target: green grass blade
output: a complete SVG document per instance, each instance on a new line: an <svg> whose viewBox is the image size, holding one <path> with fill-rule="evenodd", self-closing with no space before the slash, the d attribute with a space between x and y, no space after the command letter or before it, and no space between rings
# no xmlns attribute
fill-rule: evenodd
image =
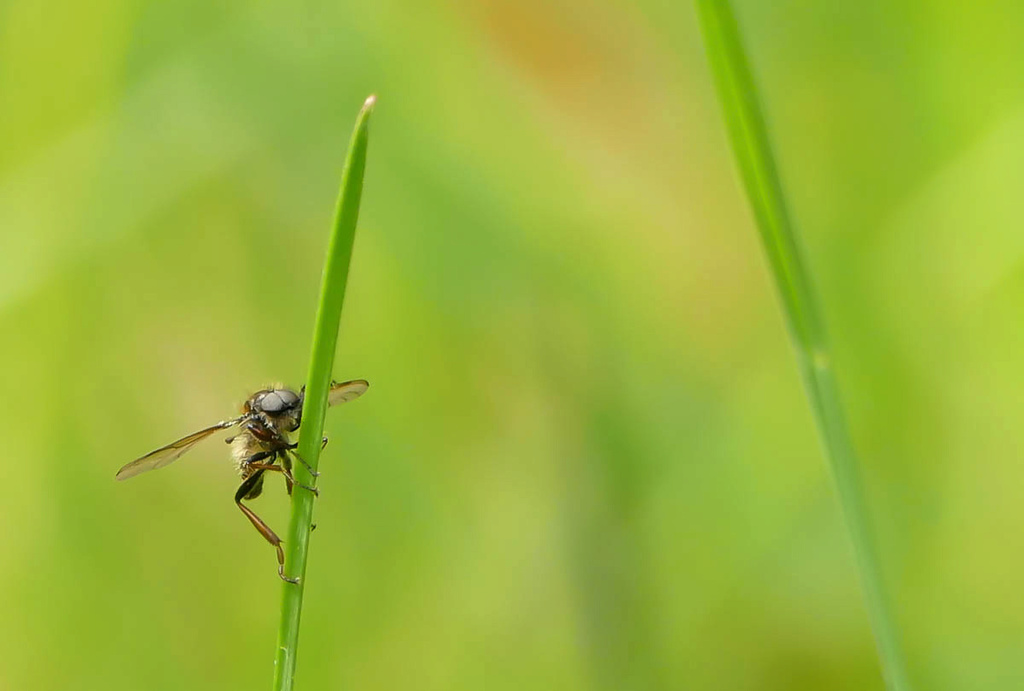
<svg viewBox="0 0 1024 691"><path fill-rule="evenodd" d="M818 302L803 261L797 237L790 219L752 76L728 0L697 0L704 40L724 112L729 135L783 307L783 311L796 350L798 364L823 445L830 463L859 570L869 618L876 642L887 687L893 691L908 691L910 686L898 632L885 592L876 547L869 523L856 456L848 430Z"/></svg>
<svg viewBox="0 0 1024 691"><path fill-rule="evenodd" d="M300 430L298 452L315 471L319 460L329 387L332 379L333 363L358 215L367 150L369 117L376 99L372 95L366 101L357 118L343 172L337 209L323 274L305 395L302 424ZM293 688L303 593L314 498L311 492L297 489L293 493L291 518L286 544L286 574L301 579L299 585L284 583L274 682L274 691L289 691ZM301 464L295 464L294 471L297 482L312 485L315 481Z"/></svg>

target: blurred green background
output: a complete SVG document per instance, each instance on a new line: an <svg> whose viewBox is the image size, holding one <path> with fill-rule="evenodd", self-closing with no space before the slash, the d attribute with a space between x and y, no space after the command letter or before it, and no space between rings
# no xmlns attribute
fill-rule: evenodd
<svg viewBox="0 0 1024 691"><path fill-rule="evenodd" d="M557 0L395 3L6 0L0 4L0 329L7 476L0 486L0 689L269 689L281 591L271 551L231 502L237 481L222 445L202 448L172 467L120 485L112 476L123 462L232 413L249 392L268 382L302 383L321 268L346 142L362 99L377 92L364 196L335 374L371 380L368 396L331 413L308 576L298 689L882 689L841 518L745 200L740 192L690 3ZM735 3L759 80L785 182L823 300L911 671L919 689L1024 688L1024 503L1024 429L1017 419L1024 406L1024 81L1024 4L1006 1L969 6L952 0L763 3ZM285 494L275 482L253 507L283 534L288 519Z"/></svg>

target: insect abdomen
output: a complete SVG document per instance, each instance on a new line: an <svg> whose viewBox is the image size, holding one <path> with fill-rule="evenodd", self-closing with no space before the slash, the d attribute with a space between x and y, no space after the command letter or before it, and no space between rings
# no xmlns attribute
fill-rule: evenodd
<svg viewBox="0 0 1024 691"><path fill-rule="evenodd" d="M246 460L255 454L265 450L262 443L257 440L248 430L244 430L232 439L231 448L232 458L236 468L241 476L246 477L250 474L248 471Z"/></svg>

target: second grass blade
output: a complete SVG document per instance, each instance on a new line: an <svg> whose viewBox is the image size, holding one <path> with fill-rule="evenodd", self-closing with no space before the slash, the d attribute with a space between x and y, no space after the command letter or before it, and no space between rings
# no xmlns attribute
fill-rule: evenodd
<svg viewBox="0 0 1024 691"><path fill-rule="evenodd" d="M790 218L768 137L755 86L728 0L696 0L704 38L732 144L780 298L811 408L832 470L858 566L871 626L874 634L887 687L892 691L910 691L910 685L898 631L883 585L877 553L866 510L859 468L846 422L823 323L815 295Z"/></svg>

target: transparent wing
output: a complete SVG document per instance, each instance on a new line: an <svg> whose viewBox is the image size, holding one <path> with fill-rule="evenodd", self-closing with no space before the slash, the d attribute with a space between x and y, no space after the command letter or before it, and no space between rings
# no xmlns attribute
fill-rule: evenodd
<svg viewBox="0 0 1024 691"><path fill-rule="evenodd" d="M353 400L361 395L367 390L369 385L366 380L354 380L340 383L332 382L328 395L328 404L332 406Z"/></svg>
<svg viewBox="0 0 1024 691"><path fill-rule="evenodd" d="M206 439L218 431L237 425L244 418L240 417L232 420L224 421L212 426L196 432L141 457L127 464L120 469L115 476L117 480L124 480L148 471L166 466L176 460L200 442Z"/></svg>

